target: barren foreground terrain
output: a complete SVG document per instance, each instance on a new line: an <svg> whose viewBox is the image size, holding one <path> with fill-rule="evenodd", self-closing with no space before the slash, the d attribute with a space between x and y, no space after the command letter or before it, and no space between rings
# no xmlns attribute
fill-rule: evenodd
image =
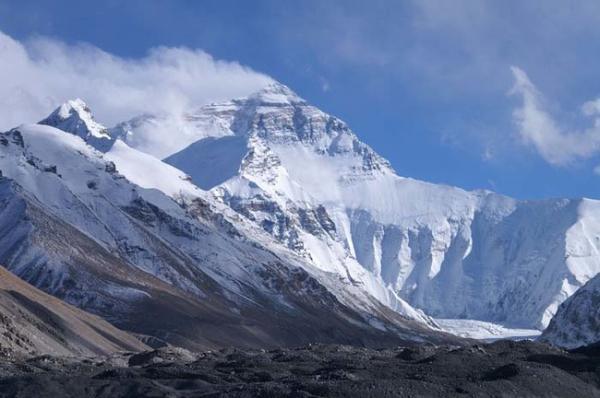
<svg viewBox="0 0 600 398"><path fill-rule="evenodd" d="M0 366L0 395L5 396L36 397L43 396L79 397L84 396L111 397L135 396L204 397L342 397L489 396L518 397L535 396L590 397L600 396L600 349L594 346L568 353L549 346L526 341L520 342L501 341L486 345L460 347L424 345L413 347L377 350L344 346L328 346L316 345L293 349L246 351L231 349L194 354L181 349L166 348L134 354L114 354L103 359L78 360L53 358L45 356L27 359L2 359Z"/></svg>

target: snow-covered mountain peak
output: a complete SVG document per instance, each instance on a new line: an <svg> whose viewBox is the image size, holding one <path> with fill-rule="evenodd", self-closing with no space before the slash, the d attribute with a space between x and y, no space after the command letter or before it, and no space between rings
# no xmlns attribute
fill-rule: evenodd
<svg viewBox="0 0 600 398"><path fill-rule="evenodd" d="M590 204L590 211L584 212L578 201L521 202L487 191L468 192L458 188L428 183L398 176L387 161L359 139L343 121L303 101L286 100L290 94L285 87L275 85L247 98L201 108L196 114L197 120L210 120L210 126L221 126L220 134L202 138L183 150L166 158L166 162L190 175L195 183L264 229L285 245L310 260L319 268L348 277L392 308L393 304L384 297L391 292L431 315L449 318L464 317L528 327L544 328L561 302L600 270L600 265L593 242L600 233L594 226L600 224L596 203ZM269 100L271 94L279 97L279 101Z"/></svg>
<svg viewBox="0 0 600 398"><path fill-rule="evenodd" d="M82 99L76 99L67 101L54 110L48 117L39 122L39 124L51 126L78 136L91 145L101 150L110 145L111 138L106 127L96 121L90 109Z"/></svg>
<svg viewBox="0 0 600 398"><path fill-rule="evenodd" d="M77 99L67 101L57 108L58 113L61 118L65 119L71 116L73 112L77 113L77 114L86 116L91 117L91 111L85 102L79 98L75 98Z"/></svg>
<svg viewBox="0 0 600 398"><path fill-rule="evenodd" d="M432 315L447 318L463 317L529 327L545 327L559 304L600 270L595 243L600 235L600 205L591 202L565 201L521 202L486 191L468 192L458 188L428 183L398 176L389 163L355 135L345 122L309 104L283 85L273 84L248 97L206 105L182 115L144 115L110 129L112 149L104 152L130 180L145 188L154 188L174 197L184 194L207 197L229 208L322 271L337 275L347 283L354 284L396 311L401 298ZM91 135L85 140L95 146Z"/></svg>
<svg viewBox="0 0 600 398"><path fill-rule="evenodd" d="M305 103L306 101L300 97L288 87L278 82L273 82L262 89L252 94L248 98L248 100L261 104L280 105L299 103Z"/></svg>

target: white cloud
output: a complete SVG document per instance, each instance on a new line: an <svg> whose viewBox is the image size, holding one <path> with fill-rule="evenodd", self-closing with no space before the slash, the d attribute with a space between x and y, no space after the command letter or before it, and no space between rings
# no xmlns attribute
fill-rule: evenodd
<svg viewBox="0 0 600 398"><path fill-rule="evenodd" d="M518 95L522 98L522 105L514 111L513 118L519 129L520 135L524 143L533 146L546 161L554 165L566 165L580 159L588 158L600 152L600 117L594 118L592 126L581 131L561 127L545 108L543 97L530 80L525 72L514 65L511 69L515 82L511 94ZM599 116L600 100L586 102L581 108L585 116Z"/></svg>
<svg viewBox="0 0 600 398"><path fill-rule="evenodd" d="M79 97L85 100L96 114L98 120L109 125L145 112L177 112L209 102L243 96L259 89L271 82L271 78L235 63L216 60L208 54L200 50L160 47L151 49L145 57L138 59L127 59L110 54L90 45L68 45L56 40L41 38L20 42L0 32L0 129L4 130L24 122L35 122L43 118L55 107L66 100Z"/></svg>
<svg viewBox="0 0 600 398"><path fill-rule="evenodd" d="M486 147L483 152L481 156L481 159L484 161L489 161L494 158L494 154L491 148L487 147Z"/></svg>
<svg viewBox="0 0 600 398"><path fill-rule="evenodd" d="M581 109L583 114L587 116L592 116L600 114L600 99L595 99L597 100L588 101L583 104Z"/></svg>

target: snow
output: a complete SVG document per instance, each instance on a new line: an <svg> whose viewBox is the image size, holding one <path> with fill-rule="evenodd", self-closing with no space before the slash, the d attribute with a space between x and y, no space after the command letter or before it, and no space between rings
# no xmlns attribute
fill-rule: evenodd
<svg viewBox="0 0 600 398"><path fill-rule="evenodd" d="M58 116L62 119L67 119L74 116L78 117L83 122L89 133L91 135L97 138L110 138L104 126L101 125L94 120L85 102L79 98L74 100L71 100L61 105L58 109Z"/></svg>
<svg viewBox="0 0 600 398"><path fill-rule="evenodd" d="M202 189L209 189L222 183L235 176L239 171L239 166L248 150L244 139L236 136L227 136L220 138L210 137L192 144L182 152L188 156L181 156L177 153L165 159L165 162L177 168L184 170L190 170L192 181Z"/></svg>
<svg viewBox="0 0 600 398"><path fill-rule="evenodd" d="M261 90L249 96L248 100L259 104L282 105L288 105L293 103L304 102L300 97L286 86L277 82L271 83Z"/></svg>
<svg viewBox="0 0 600 398"><path fill-rule="evenodd" d="M542 333L536 329L522 329L508 328L499 324L481 321L465 319L435 319L435 322L439 325L441 329L449 333L462 337L488 341L502 339L522 340L527 339L535 339Z"/></svg>
<svg viewBox="0 0 600 398"><path fill-rule="evenodd" d="M128 180L141 187L151 189L156 189L172 197L177 197L182 195L201 196L200 189L189 181L189 177L179 170L167 164L152 156L136 150L130 147L118 138L115 142L109 152L105 154L104 158L115 163L119 173L125 176Z"/></svg>
<svg viewBox="0 0 600 398"><path fill-rule="evenodd" d="M347 154L335 156L330 156L319 154L304 146L274 145L272 149L282 161L282 165L289 174L291 179L296 182L319 203L328 203L343 204L346 208L368 210L375 220L384 223L399 223L431 219L436 220L442 217L458 216L473 213L478 203L478 198L458 188L427 183L407 178L402 178L392 173L383 173L375 178L367 178L356 182L351 180L353 171L361 165L361 160L355 156ZM287 196L292 196L293 192L285 192Z"/></svg>
<svg viewBox="0 0 600 398"><path fill-rule="evenodd" d="M112 140L106 128L95 120L89 109L83 100L78 99L68 101L60 106L45 119L39 122L39 124L52 126L63 131L67 131L81 138L88 143L99 150L104 150L110 147Z"/></svg>

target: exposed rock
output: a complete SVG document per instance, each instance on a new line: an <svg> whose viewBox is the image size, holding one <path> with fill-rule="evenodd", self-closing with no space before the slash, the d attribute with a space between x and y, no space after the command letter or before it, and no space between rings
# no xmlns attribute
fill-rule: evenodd
<svg viewBox="0 0 600 398"><path fill-rule="evenodd" d="M600 341L600 276L596 276L587 283L561 305L549 325L540 338L543 341L549 342L556 345L568 348L574 348L595 343Z"/></svg>

